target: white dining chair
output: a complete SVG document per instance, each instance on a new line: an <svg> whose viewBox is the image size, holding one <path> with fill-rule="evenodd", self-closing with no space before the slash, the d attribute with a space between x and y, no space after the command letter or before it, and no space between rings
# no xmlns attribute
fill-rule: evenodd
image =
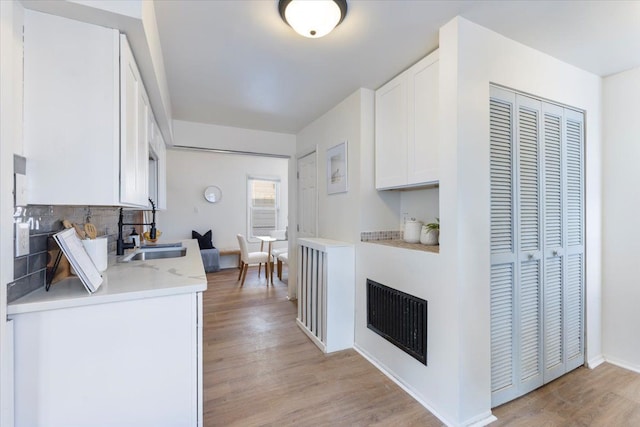
<svg viewBox="0 0 640 427"><path fill-rule="evenodd" d="M260 267L262 263L265 263L265 267L269 261L269 254L266 252L248 252L248 247L246 239L243 235L237 233L237 237L240 248L241 254L241 266L240 273L238 279L239 281L241 278L241 286L243 286L246 276L249 265L253 265L258 264ZM266 266L267 278L267 286L269 282L269 271Z"/></svg>
<svg viewBox="0 0 640 427"><path fill-rule="evenodd" d="M282 276L283 264L288 266L288 252L285 252L278 255L277 260L277 274L279 279L282 280Z"/></svg>
<svg viewBox="0 0 640 427"><path fill-rule="evenodd" d="M271 251L272 260L271 269L272 273L275 267L278 260L279 255L284 254L288 252L288 246L282 246L284 247L274 248ZM287 243L287 233L285 229L281 230L274 230L269 232L270 237L277 239L277 242L282 243L282 244ZM281 262L277 264L281 266ZM273 280L273 274L272 277Z"/></svg>

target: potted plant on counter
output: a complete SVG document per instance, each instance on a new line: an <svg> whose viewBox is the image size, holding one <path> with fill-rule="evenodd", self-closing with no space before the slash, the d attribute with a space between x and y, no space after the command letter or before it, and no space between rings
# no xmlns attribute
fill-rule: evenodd
<svg viewBox="0 0 640 427"><path fill-rule="evenodd" d="M434 246L439 244L439 231L440 227L439 222L439 218L436 218L436 222L426 224L422 226L420 238L420 242L425 245Z"/></svg>

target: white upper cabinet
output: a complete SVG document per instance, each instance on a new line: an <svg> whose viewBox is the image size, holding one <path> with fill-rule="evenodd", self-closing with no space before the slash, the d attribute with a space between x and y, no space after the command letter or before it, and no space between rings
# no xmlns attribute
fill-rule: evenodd
<svg viewBox="0 0 640 427"><path fill-rule="evenodd" d="M122 61L128 72L122 75L120 66L121 42L118 31L69 19L25 9L24 24L24 153L27 159L27 204L54 205L89 205L147 207L148 201L148 147L146 143L146 122L149 108L146 94L125 39L121 45L128 54Z"/></svg>
<svg viewBox="0 0 640 427"><path fill-rule="evenodd" d="M406 71L376 91L375 151L376 171L376 188L380 189L403 186L407 184L407 129L408 125L407 118L408 103L407 90L407 73Z"/></svg>
<svg viewBox="0 0 640 427"><path fill-rule="evenodd" d="M147 206L149 195L148 191L149 125L150 120L149 103L136 63L125 36L120 35L120 71L121 81L120 90L121 104L120 117L121 149L120 192L122 204L130 205Z"/></svg>
<svg viewBox="0 0 640 427"><path fill-rule="evenodd" d="M438 170L438 96L439 89L438 70L438 51L435 51L396 77L376 91L376 113L375 136L376 158L376 189L404 188L436 183L439 179Z"/></svg>

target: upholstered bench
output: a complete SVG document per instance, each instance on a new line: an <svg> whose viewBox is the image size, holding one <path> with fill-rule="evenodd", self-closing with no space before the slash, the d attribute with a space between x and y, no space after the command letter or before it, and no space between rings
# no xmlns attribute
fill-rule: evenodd
<svg viewBox="0 0 640 427"><path fill-rule="evenodd" d="M212 272L216 272L220 270L220 266L219 259L220 254L218 249L214 248L215 249L202 249L200 250L203 263L204 267L206 273Z"/></svg>
<svg viewBox="0 0 640 427"><path fill-rule="evenodd" d="M238 268L241 269L241 253L239 248L220 248L219 251L220 256L226 256L233 255L237 256L238 262Z"/></svg>

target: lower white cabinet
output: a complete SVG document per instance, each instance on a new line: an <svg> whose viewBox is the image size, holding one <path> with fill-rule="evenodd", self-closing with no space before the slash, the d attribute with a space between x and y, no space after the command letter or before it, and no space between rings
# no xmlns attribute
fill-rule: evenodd
<svg viewBox="0 0 640 427"><path fill-rule="evenodd" d="M201 292L12 315L15 327L15 426L172 426L196 426L202 424L202 360L201 351L202 325Z"/></svg>

